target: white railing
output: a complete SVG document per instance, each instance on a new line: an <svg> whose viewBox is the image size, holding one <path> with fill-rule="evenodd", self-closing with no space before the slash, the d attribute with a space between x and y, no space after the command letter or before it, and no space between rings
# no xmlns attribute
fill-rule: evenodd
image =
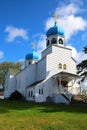
<svg viewBox="0 0 87 130"><path fill-rule="evenodd" d="M69 89L62 86L62 92L71 102L72 94L67 90Z"/></svg>

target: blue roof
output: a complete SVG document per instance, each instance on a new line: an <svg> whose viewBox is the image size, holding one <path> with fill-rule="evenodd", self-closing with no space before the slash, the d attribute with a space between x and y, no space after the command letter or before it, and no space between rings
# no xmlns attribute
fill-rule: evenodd
<svg viewBox="0 0 87 130"><path fill-rule="evenodd" d="M25 60L37 60L37 61L41 59L41 57L37 52L33 51L31 52L28 54L27 54L25 58L27 59Z"/></svg>
<svg viewBox="0 0 87 130"><path fill-rule="evenodd" d="M55 25L48 30L46 34L47 37L51 35L59 34L60 35L65 36L64 31L63 29L55 24Z"/></svg>

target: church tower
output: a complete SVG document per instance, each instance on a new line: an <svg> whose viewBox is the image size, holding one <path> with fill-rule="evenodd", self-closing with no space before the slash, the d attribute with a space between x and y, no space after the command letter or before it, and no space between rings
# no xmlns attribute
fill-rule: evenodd
<svg viewBox="0 0 87 130"><path fill-rule="evenodd" d="M46 34L47 38L46 47L49 47L51 45L63 46L64 48L65 44L65 37L64 30L60 27L57 25L57 17L59 16L55 15L54 14L54 19L55 23L54 26L49 29Z"/></svg>

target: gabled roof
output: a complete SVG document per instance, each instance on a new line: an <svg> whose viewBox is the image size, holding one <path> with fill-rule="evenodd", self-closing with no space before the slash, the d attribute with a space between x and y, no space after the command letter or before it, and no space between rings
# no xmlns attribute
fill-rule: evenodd
<svg viewBox="0 0 87 130"><path fill-rule="evenodd" d="M41 81L37 81L33 83L26 87L26 90L28 88L36 85L43 81L44 80L39 80Z"/></svg>
<svg viewBox="0 0 87 130"><path fill-rule="evenodd" d="M62 71L52 76L54 78L59 77L57 76L62 76L62 80L64 80L64 79L68 81L73 80L71 79L76 79L80 77L79 75L75 74Z"/></svg>

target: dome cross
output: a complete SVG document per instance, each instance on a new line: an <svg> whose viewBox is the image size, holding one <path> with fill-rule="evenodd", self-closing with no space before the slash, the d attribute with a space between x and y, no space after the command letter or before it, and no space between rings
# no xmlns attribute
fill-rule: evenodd
<svg viewBox="0 0 87 130"><path fill-rule="evenodd" d="M32 48L34 51L36 47L35 43L32 43Z"/></svg>
<svg viewBox="0 0 87 130"><path fill-rule="evenodd" d="M57 22L58 16L57 14L53 14L53 18L56 25Z"/></svg>

